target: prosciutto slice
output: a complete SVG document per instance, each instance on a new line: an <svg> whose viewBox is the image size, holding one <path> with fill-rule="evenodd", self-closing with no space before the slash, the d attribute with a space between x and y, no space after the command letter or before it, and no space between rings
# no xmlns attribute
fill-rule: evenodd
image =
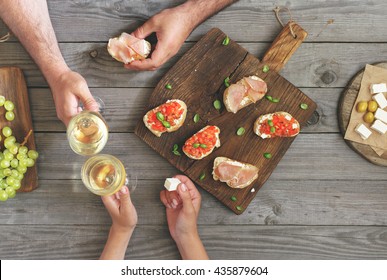
<svg viewBox="0 0 387 280"><path fill-rule="evenodd" d="M110 55L117 60L126 64L130 63L135 60L140 60L144 59L149 55L151 47L149 42L143 39L139 39L127 33L123 32L119 37L111 38L108 43L107 49Z"/></svg>
<svg viewBox="0 0 387 280"><path fill-rule="evenodd" d="M250 185L258 176L258 168L255 166L250 164L244 163L224 157L217 157L214 161L213 172L213 176L214 180L218 180L226 183L229 187L234 188L244 188Z"/></svg>
<svg viewBox="0 0 387 280"><path fill-rule="evenodd" d="M264 97L267 91L267 85L265 81L256 76L249 76L243 78L236 83L229 86L225 91L223 96L223 100L226 108L228 112L237 113L241 109L251 104L255 103Z"/></svg>

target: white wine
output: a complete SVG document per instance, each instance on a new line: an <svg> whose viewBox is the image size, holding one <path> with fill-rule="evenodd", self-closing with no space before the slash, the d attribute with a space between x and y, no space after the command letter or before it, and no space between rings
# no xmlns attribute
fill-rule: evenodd
<svg viewBox="0 0 387 280"><path fill-rule="evenodd" d="M81 172L82 180L85 185L89 190L95 194L100 195L109 195L113 194L117 191L125 184L126 180L126 173L125 168L120 160L113 156L109 155L102 154L100 155L96 155L88 159L83 166Z"/></svg>
<svg viewBox="0 0 387 280"><path fill-rule="evenodd" d="M98 112L87 111L83 111L72 118L68 126L67 131L67 135L70 146L73 151L78 154L87 156L96 154L100 152L104 147L108 139L108 128L106 123L102 117Z"/></svg>

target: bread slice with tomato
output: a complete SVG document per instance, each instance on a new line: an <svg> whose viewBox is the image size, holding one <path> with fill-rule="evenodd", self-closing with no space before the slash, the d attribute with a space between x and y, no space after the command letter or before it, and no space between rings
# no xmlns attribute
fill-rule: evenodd
<svg viewBox="0 0 387 280"><path fill-rule="evenodd" d="M215 126L206 126L191 137L187 139L182 149L187 156L192 159L199 160L209 155L213 151L215 147L220 147L220 141L219 137L220 131L219 127Z"/></svg>
<svg viewBox="0 0 387 280"><path fill-rule="evenodd" d="M254 126L254 133L264 139L268 138L281 137L293 137L299 134L300 130L300 125L298 121L290 114L286 112L277 112L273 113L267 114L261 116L255 121Z"/></svg>
<svg viewBox="0 0 387 280"><path fill-rule="evenodd" d="M159 137L165 132L172 132L178 130L183 124L185 120L187 112L187 107L185 103L181 100L177 99L172 99L147 112L143 117L143 121L146 127L155 135Z"/></svg>
<svg viewBox="0 0 387 280"><path fill-rule="evenodd" d="M225 91L223 95L223 100L225 107L228 112L237 113L241 109L251 104L255 103L264 97L267 91L267 86L266 82L257 76L256 75L245 77L235 83L230 85Z"/></svg>

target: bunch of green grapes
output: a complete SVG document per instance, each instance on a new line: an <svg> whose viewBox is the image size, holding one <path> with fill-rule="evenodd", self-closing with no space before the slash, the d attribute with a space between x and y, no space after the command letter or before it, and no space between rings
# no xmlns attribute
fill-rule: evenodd
<svg viewBox="0 0 387 280"><path fill-rule="evenodd" d="M34 166L35 162L38 157L38 152L34 150L30 150L25 146L17 142L16 138L12 134L12 129L8 126L1 127L0 140L3 140L3 147L1 147L0 156L0 201L5 201L9 198L15 197L17 190L21 188L21 183L28 168ZM5 99L5 97L0 95L0 107L4 106L6 111L5 118L9 121L14 120L15 116L13 111L14 107L13 102Z"/></svg>

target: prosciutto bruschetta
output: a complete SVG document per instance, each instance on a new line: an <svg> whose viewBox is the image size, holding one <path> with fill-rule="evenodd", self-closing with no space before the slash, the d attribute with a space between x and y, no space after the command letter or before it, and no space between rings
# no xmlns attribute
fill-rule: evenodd
<svg viewBox="0 0 387 280"><path fill-rule="evenodd" d="M209 155L213 151L215 147L220 147L220 138L219 140L220 129L216 126L206 126L191 137L187 139L182 149L187 156L192 159L199 160Z"/></svg>
<svg viewBox="0 0 387 280"><path fill-rule="evenodd" d="M293 137L297 135L300 131L300 126L298 121L290 114L286 112L274 112L276 113L266 114L261 116L255 121L254 126L254 132L263 139L267 138L280 137Z"/></svg>
<svg viewBox="0 0 387 280"><path fill-rule="evenodd" d="M185 120L187 112L187 108L186 104L182 101L177 99L172 99L174 100L169 100L165 103L147 112L143 118L143 121L146 127L154 134L159 137L165 132L172 132L178 130L183 124Z"/></svg>
<svg viewBox="0 0 387 280"><path fill-rule="evenodd" d="M225 182L229 187L234 188L244 188L248 186L255 180L258 178L258 168L255 166L250 164L244 163L224 157L218 157L214 159L213 172L213 179L217 181Z"/></svg>
<svg viewBox="0 0 387 280"><path fill-rule="evenodd" d="M236 84L231 84L225 91L223 96L223 100L227 111L234 113L236 113L241 109L247 106L256 102L264 97L267 91L267 86L266 82L257 76L253 75L254 76L245 77L237 82Z"/></svg>
<svg viewBox="0 0 387 280"><path fill-rule="evenodd" d="M108 51L111 56L118 61L125 63L123 64L128 64L135 60L140 60L144 59L149 55L151 48L150 43L143 39L139 39L127 33L123 32L119 37L111 38L108 43L107 48Z"/></svg>

